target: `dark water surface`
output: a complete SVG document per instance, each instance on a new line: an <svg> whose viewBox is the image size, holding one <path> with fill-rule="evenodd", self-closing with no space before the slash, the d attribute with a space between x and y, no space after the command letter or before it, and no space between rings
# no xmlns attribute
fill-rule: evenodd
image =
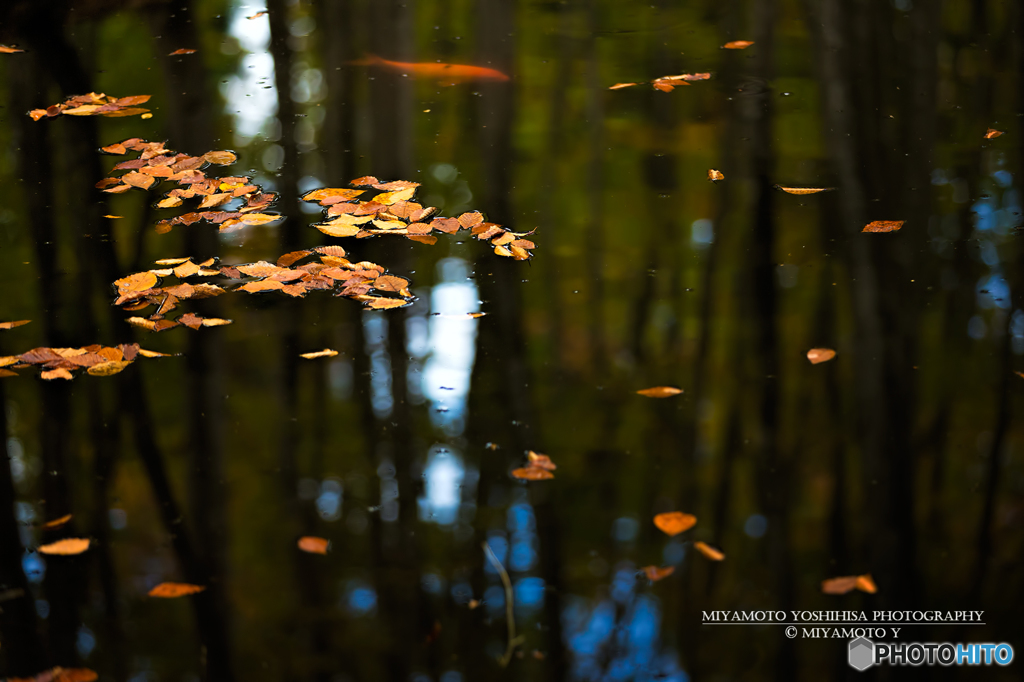
<svg viewBox="0 0 1024 682"><path fill-rule="evenodd" d="M702 625L714 611L864 611L983 611L980 624L903 624L900 641L1019 643L1024 602L1024 429L1013 415L1024 407L1024 268L1020 262L1024 7L1011 0L703 0L666 2L460 0L68 1L8 0L0 10L0 42L26 50L0 57L0 321L32 320L0 334L0 357L44 347L133 344L179 357L136 360L116 376L42 380L37 366L0 379L5 460L0 479L0 676L28 677L55 666L95 669L101 680L277 680L463 682L483 680L834 680L861 675L847 665L847 638L786 637L784 625ZM115 300L114 280L179 255L240 265L330 243L411 281L412 306L376 312L322 290L297 299L275 292L181 302L176 312L231 319L232 325L151 332L129 326ZM206 221L156 234L156 222L196 208L155 208L171 182L114 195L93 187L120 160L97 149L136 136L191 155L230 148L240 159L210 176L247 176L279 198L269 210L285 220L224 232ZM300 194L364 175L420 182L419 201L451 217L474 209L536 242L532 261L512 261L463 231L428 245L400 237L332 238L311 227L323 214ZM149 96L150 119L60 116L35 122L24 113L86 92ZM458 83L356 63L372 55L399 62L479 65L511 77ZM875 669L868 678L1019 679L1020 661L1007 667ZM529 449L548 454L558 466L553 480L526 482L511 477ZM518 647L503 669L509 634L502 577L481 546L486 543L511 580ZM697 71L713 76L669 91L608 86ZM823 579L871 574L878 593L822 594ZM669 538L651 520L667 510L697 515L694 528ZM146 596L161 581L201 584L205 592L172 600ZM47 557L37 547L67 537L92 540L86 553ZM298 551L299 536L328 538L326 556ZM635 393L650 386L680 386L683 395L655 400ZM872 220L906 220L899 232L862 234ZM837 188L813 196L782 193L774 185ZM675 574L652 584L642 567L675 566ZM836 359L812 366L808 349L835 348ZM727 555L714 563L693 548L701 540ZM307 361L298 354L328 347L338 356ZM739 39L756 41L744 51L719 48ZM73 519L55 530L41 525L69 513Z"/></svg>

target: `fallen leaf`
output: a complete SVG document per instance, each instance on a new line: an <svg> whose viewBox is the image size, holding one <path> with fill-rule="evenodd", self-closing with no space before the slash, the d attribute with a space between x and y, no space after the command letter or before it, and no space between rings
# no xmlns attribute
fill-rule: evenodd
<svg viewBox="0 0 1024 682"><path fill-rule="evenodd" d="M437 237L430 235L415 234L411 234L406 236L407 238L414 241L430 245L434 245L437 241Z"/></svg>
<svg viewBox="0 0 1024 682"><path fill-rule="evenodd" d="M529 462L528 466L554 471L558 468L552 461L549 456L533 452L529 450L527 454Z"/></svg>
<svg viewBox="0 0 1024 682"><path fill-rule="evenodd" d="M305 536L300 538L297 543L300 550L305 552L326 555L330 544L328 540L324 538L312 536Z"/></svg>
<svg viewBox="0 0 1024 682"><path fill-rule="evenodd" d="M871 232L875 233L880 232L890 232L899 230L906 221L873 221L863 228L862 232Z"/></svg>
<svg viewBox="0 0 1024 682"><path fill-rule="evenodd" d="M477 608L479 607L481 603L479 600L475 599L470 599L468 603L467 604L468 608L472 610Z"/></svg>
<svg viewBox="0 0 1024 682"><path fill-rule="evenodd" d="M138 354L142 356L147 358L164 357L172 357L172 355L144 349L138 349Z"/></svg>
<svg viewBox="0 0 1024 682"><path fill-rule="evenodd" d="M233 320L228 319L216 318L202 318L202 326L207 327L212 327L228 325L233 324Z"/></svg>
<svg viewBox="0 0 1024 682"><path fill-rule="evenodd" d="M93 376L111 376L120 373L126 367L132 363L129 361L111 361L100 363L88 368L87 373Z"/></svg>
<svg viewBox="0 0 1024 682"><path fill-rule="evenodd" d="M877 593L877 587L874 582L872 576L869 574L865 574L856 577L856 588L861 591L866 593L873 594Z"/></svg>
<svg viewBox="0 0 1024 682"><path fill-rule="evenodd" d="M284 268L290 266L313 252L309 250L301 250L288 253L283 255L276 260L276 266Z"/></svg>
<svg viewBox="0 0 1024 682"><path fill-rule="evenodd" d="M148 592L148 596L159 598L175 598L198 593L204 591L206 587L188 583L168 582L162 582L154 587Z"/></svg>
<svg viewBox="0 0 1024 682"><path fill-rule="evenodd" d="M821 585L822 592L826 594L845 594L856 588L857 584L857 576L848 576L846 577L841 577L824 580Z"/></svg>
<svg viewBox="0 0 1024 682"><path fill-rule="evenodd" d="M10 377L14 376L18 376L16 372L6 369L0 368L0 378Z"/></svg>
<svg viewBox="0 0 1024 682"><path fill-rule="evenodd" d="M284 285L280 282L275 280L265 279L260 281L249 282L237 288L237 290L245 291L249 293L255 293L282 289Z"/></svg>
<svg viewBox="0 0 1024 682"><path fill-rule="evenodd" d="M714 561L720 561L724 560L725 556L722 552L700 541L694 542L694 548L706 557Z"/></svg>
<svg viewBox="0 0 1024 682"><path fill-rule="evenodd" d="M67 538L48 544L37 547L39 552L48 555L76 555L84 552L90 547L90 540L79 538Z"/></svg>
<svg viewBox="0 0 1024 682"><path fill-rule="evenodd" d="M359 196L365 193L365 190L358 190L343 188L324 188L311 191L301 197L302 200L312 202L320 202L331 198L346 202Z"/></svg>
<svg viewBox="0 0 1024 682"><path fill-rule="evenodd" d="M265 11L260 11L250 16L245 17L248 18L246 19L252 20L268 14L268 12L264 10Z"/></svg>
<svg viewBox="0 0 1024 682"><path fill-rule="evenodd" d="M58 666L40 673L30 678L6 678L6 682L92 682L98 679L98 675L94 670L83 668L63 668Z"/></svg>
<svg viewBox="0 0 1024 682"><path fill-rule="evenodd" d="M40 528L46 530L57 528L65 524L72 519L73 515L71 513L41 524Z"/></svg>
<svg viewBox="0 0 1024 682"><path fill-rule="evenodd" d="M327 348L323 350L319 351L300 354L300 357L307 359L314 359L324 357L333 357L338 355L338 351Z"/></svg>
<svg viewBox="0 0 1024 682"><path fill-rule="evenodd" d="M652 82L652 86L656 89L663 92L670 92L675 89L675 85L669 82L664 81L659 79Z"/></svg>
<svg viewBox="0 0 1024 682"><path fill-rule="evenodd" d="M674 387L664 386L658 386L636 391L637 394L653 398L665 398L674 396L683 393L683 390Z"/></svg>
<svg viewBox="0 0 1024 682"><path fill-rule="evenodd" d="M812 348L806 354L809 361L813 364L817 364L829 361L837 355L835 350L824 348Z"/></svg>
<svg viewBox="0 0 1024 682"><path fill-rule="evenodd" d="M57 369L42 371L40 375L42 379L46 380L61 379L69 380L73 379L73 375L65 368L57 368Z"/></svg>
<svg viewBox="0 0 1024 682"><path fill-rule="evenodd" d="M15 53L20 53L25 51L20 49L9 46L4 45L0 45L0 53L10 54Z"/></svg>
<svg viewBox="0 0 1024 682"><path fill-rule="evenodd" d="M651 565L650 566L646 566L641 569L649 580L653 582L659 581L673 574L676 568L672 566L661 568Z"/></svg>
<svg viewBox="0 0 1024 682"><path fill-rule="evenodd" d="M168 56L172 56L194 54L197 50L193 49L180 48L168 54Z"/></svg>
<svg viewBox="0 0 1024 682"><path fill-rule="evenodd" d="M229 165L235 163L238 157L233 152L227 151L211 151L204 154L202 158L211 163L217 165Z"/></svg>
<svg viewBox="0 0 1024 682"><path fill-rule="evenodd" d="M115 285L121 293L145 291L154 287L158 282L157 276L151 272L147 271L146 272L136 273L115 281Z"/></svg>
<svg viewBox="0 0 1024 682"><path fill-rule="evenodd" d="M774 188L786 193L797 195L806 195L834 191L835 188L828 187L824 188L804 187L788 187L776 184Z"/></svg>
<svg viewBox="0 0 1024 682"><path fill-rule="evenodd" d="M0 330L6 330L21 326L28 324L31 320L17 320L19 321L0 322Z"/></svg>
<svg viewBox="0 0 1024 682"><path fill-rule="evenodd" d="M754 41L737 40L739 41L732 41L728 42L721 47L724 49L744 49L754 44Z"/></svg>
<svg viewBox="0 0 1024 682"><path fill-rule="evenodd" d="M984 135L984 139L992 139L1000 136L1004 134L1004 132L991 128L989 128Z"/></svg>
<svg viewBox="0 0 1024 682"><path fill-rule="evenodd" d="M458 223L464 228L472 228L484 222L484 217L478 210L473 212L468 212L460 215L457 219Z"/></svg>
<svg viewBox="0 0 1024 682"><path fill-rule="evenodd" d="M715 182L726 179L723 173L715 169L709 169L707 173L707 177L709 181Z"/></svg>
<svg viewBox="0 0 1024 682"><path fill-rule="evenodd" d="M677 535L693 527L697 521L696 517L692 515L680 512L668 512L656 515L653 520L655 525L662 531L671 536Z"/></svg>
<svg viewBox="0 0 1024 682"><path fill-rule="evenodd" d="M638 84L634 82L629 82L627 83L617 83L607 89L612 90L616 90L634 86Z"/></svg>
<svg viewBox="0 0 1024 682"><path fill-rule="evenodd" d="M391 309L407 306L411 302L396 298L372 297L368 297L363 300L367 308L374 309Z"/></svg>
<svg viewBox="0 0 1024 682"><path fill-rule="evenodd" d="M532 466L514 469L511 473L512 476L519 479L533 481L540 480L553 479L555 475L546 469Z"/></svg>

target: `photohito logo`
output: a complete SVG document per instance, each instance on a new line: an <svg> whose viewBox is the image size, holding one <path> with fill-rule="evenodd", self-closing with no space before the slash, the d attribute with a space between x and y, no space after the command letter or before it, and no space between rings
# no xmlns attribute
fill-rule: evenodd
<svg viewBox="0 0 1024 682"><path fill-rule="evenodd" d="M1014 651L1011 645L1004 643L937 643L899 642L877 643L863 637L849 641L848 650L848 664L859 671L865 670L873 665L887 664L900 666L939 665L945 666L958 665L1009 665L1014 657Z"/></svg>

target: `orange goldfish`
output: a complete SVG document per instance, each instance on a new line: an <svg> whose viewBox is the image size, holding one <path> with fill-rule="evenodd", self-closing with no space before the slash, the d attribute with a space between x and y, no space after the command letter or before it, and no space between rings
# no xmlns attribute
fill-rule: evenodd
<svg viewBox="0 0 1024 682"><path fill-rule="evenodd" d="M510 77L499 71L490 68L467 65L427 62L421 63L410 63L387 60L375 55L370 55L363 59L351 63L355 65L372 66L380 66L390 70L419 77L436 79L443 84L452 84L477 80L500 81L508 81Z"/></svg>

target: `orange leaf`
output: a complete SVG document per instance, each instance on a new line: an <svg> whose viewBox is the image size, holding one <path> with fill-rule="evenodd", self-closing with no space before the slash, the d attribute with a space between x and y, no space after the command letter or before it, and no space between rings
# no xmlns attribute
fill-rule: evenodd
<svg viewBox="0 0 1024 682"><path fill-rule="evenodd" d="M840 577L824 580L821 585L822 592L826 594L845 594L856 588L858 578L854 576L848 576L844 577Z"/></svg>
<svg viewBox="0 0 1024 682"><path fill-rule="evenodd" d="M732 41L728 42L721 47L724 49L744 49L754 44L754 41L737 40L739 41Z"/></svg>
<svg viewBox="0 0 1024 682"><path fill-rule="evenodd" d="M646 566L641 569L650 581L655 582L659 581L673 574L676 568L672 566L661 568L652 565L650 566Z"/></svg>
<svg viewBox="0 0 1024 682"><path fill-rule="evenodd" d="M694 542L694 548L698 550L702 554L709 559L716 561L722 561L726 556L720 551L700 541Z"/></svg>
<svg viewBox="0 0 1024 682"><path fill-rule="evenodd" d="M367 308L374 309L389 309L403 307L410 304L409 302L402 299L395 298L373 297L366 297L362 299L366 305Z"/></svg>
<svg viewBox="0 0 1024 682"><path fill-rule="evenodd" d="M637 83L633 82L629 82L627 83L618 83L608 88L610 90L616 90L625 88L637 85Z"/></svg>
<svg viewBox="0 0 1024 682"><path fill-rule="evenodd" d="M312 536L304 536L299 539L297 544L300 550L305 552L326 555L330 544L328 540L324 538Z"/></svg>
<svg viewBox="0 0 1024 682"><path fill-rule="evenodd" d="M1000 136L1004 134L1003 132L995 129L989 128L984 135L984 139L992 139Z"/></svg>
<svg viewBox="0 0 1024 682"><path fill-rule="evenodd" d="M824 188L802 187L789 187L778 185L774 185L774 188L787 193L797 195L806 195L832 191L836 188Z"/></svg>
<svg viewBox="0 0 1024 682"><path fill-rule="evenodd" d="M326 349L320 351L301 354L300 353L300 357L307 359L314 359L324 357L333 357L338 355L338 352L328 348L324 348Z"/></svg>
<svg viewBox="0 0 1024 682"><path fill-rule="evenodd" d="M55 542L37 547L40 553L51 555L76 555L84 552L90 547L90 540L78 538L67 538Z"/></svg>
<svg viewBox="0 0 1024 682"><path fill-rule="evenodd" d="M61 379L70 380L74 378L66 368L58 368L56 369L42 371L40 375L42 379L46 380Z"/></svg>
<svg viewBox="0 0 1024 682"><path fill-rule="evenodd" d="M873 221L863 228L862 232L890 232L899 230L906 221Z"/></svg>
<svg viewBox="0 0 1024 682"><path fill-rule="evenodd" d="M416 234L410 234L406 237L411 240L430 245L436 244L437 240L437 237L432 235Z"/></svg>
<svg viewBox="0 0 1024 682"><path fill-rule="evenodd" d="M715 169L708 169L707 176L710 181L715 182L726 179L723 173Z"/></svg>
<svg viewBox="0 0 1024 682"><path fill-rule="evenodd" d="M266 279L264 280L249 282L237 288L248 293L253 293L276 290L282 289L284 285L279 281Z"/></svg>
<svg viewBox="0 0 1024 682"><path fill-rule="evenodd" d="M558 468L551 460L549 456L536 453L529 450L527 454L529 462L528 466L554 471Z"/></svg>
<svg viewBox="0 0 1024 682"><path fill-rule="evenodd" d="M193 49L180 48L168 54L168 56L173 56L193 54L197 51Z"/></svg>
<svg viewBox="0 0 1024 682"><path fill-rule="evenodd" d="M836 351L825 348L812 348L806 354L809 361L813 364L819 364L833 359L836 355Z"/></svg>
<svg viewBox="0 0 1024 682"><path fill-rule="evenodd" d="M533 481L540 480L553 479L554 475L546 469L529 465L528 467L518 468L512 471L511 475L516 478L524 480L529 480Z"/></svg>
<svg viewBox="0 0 1024 682"><path fill-rule="evenodd" d="M0 45L0 53L10 54L24 52L23 50L19 49L9 46L4 45Z"/></svg>
<svg viewBox="0 0 1024 682"><path fill-rule="evenodd" d="M309 250L299 250L301 251L296 251L285 254L278 258L276 265L283 268L290 266L313 252Z"/></svg>
<svg viewBox="0 0 1024 682"><path fill-rule="evenodd" d="M5 330L10 329L24 325L29 323L31 320L18 320L20 321L0 322L0 330Z"/></svg>
<svg viewBox="0 0 1024 682"><path fill-rule="evenodd" d="M233 152L227 151L210 151L203 155L203 158L210 163L217 165L229 165L235 163L238 157Z"/></svg>
<svg viewBox="0 0 1024 682"><path fill-rule="evenodd" d="M68 514L58 518L41 524L40 528L47 530L59 527L65 524L72 519L72 514Z"/></svg>
<svg viewBox="0 0 1024 682"><path fill-rule="evenodd" d="M324 188L309 192L300 198L305 201L319 202L329 198L337 198L343 201L348 201L357 197L365 193L365 190L358 190L343 188Z"/></svg>
<svg viewBox="0 0 1024 682"><path fill-rule="evenodd" d="M126 367L131 364L131 361L109 361L94 365L88 368L87 373L93 376L111 376L121 372Z"/></svg>
<svg viewBox="0 0 1024 682"><path fill-rule="evenodd" d="M683 393L683 390L674 387L664 386L658 386L636 391L637 394L653 398L665 398L674 396Z"/></svg>
<svg viewBox="0 0 1024 682"><path fill-rule="evenodd" d="M856 577L856 587L857 589L866 593L873 594L877 593L877 588L870 574L865 574Z"/></svg>
<svg viewBox="0 0 1024 682"><path fill-rule="evenodd" d="M148 592L148 596L159 598L175 598L205 591L206 587L187 583L169 582L162 582L153 588Z"/></svg>
<svg viewBox="0 0 1024 682"><path fill-rule="evenodd" d="M659 514L654 517L654 524L662 531L671 536L677 535L693 527L697 523L697 518L692 515L680 512L668 512Z"/></svg>

